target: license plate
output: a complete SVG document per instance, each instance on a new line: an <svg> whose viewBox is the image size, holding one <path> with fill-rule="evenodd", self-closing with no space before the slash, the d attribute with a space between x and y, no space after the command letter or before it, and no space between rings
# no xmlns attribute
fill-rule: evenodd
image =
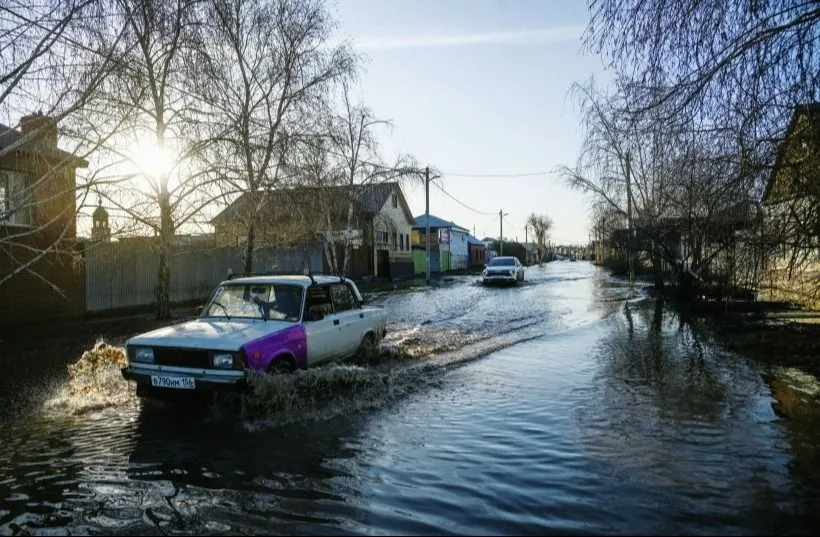
<svg viewBox="0 0 820 537"><path fill-rule="evenodd" d="M188 377L164 376L152 375L151 380L152 386L156 387L180 389L195 389L195 379Z"/></svg>

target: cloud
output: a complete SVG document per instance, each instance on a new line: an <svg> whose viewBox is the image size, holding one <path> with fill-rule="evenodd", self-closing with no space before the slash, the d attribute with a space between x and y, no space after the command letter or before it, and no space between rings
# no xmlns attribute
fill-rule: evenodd
<svg viewBox="0 0 820 537"><path fill-rule="evenodd" d="M440 35L405 37L365 37L354 40L355 48L370 50L386 50L395 49L467 46L493 44L505 45L526 44L539 44L575 41L580 40L585 27L581 25L573 25L531 30L525 30L444 36Z"/></svg>

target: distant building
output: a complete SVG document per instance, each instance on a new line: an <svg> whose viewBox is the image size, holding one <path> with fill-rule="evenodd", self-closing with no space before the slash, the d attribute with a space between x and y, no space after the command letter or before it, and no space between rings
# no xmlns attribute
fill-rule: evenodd
<svg viewBox="0 0 820 537"><path fill-rule="evenodd" d="M92 223L91 240L97 242L109 242L111 237L108 212L102 207L101 201L99 201L98 206L93 213L92 218Z"/></svg>
<svg viewBox="0 0 820 537"><path fill-rule="evenodd" d="M255 229L255 244L259 246L301 246L326 241L335 244L337 259L343 259L343 242L348 239L354 244L347 275L354 278L385 278L392 279L413 276L410 236L413 221L411 212L399 184L394 182L361 185L334 185L322 187L302 187L259 192L256 203L260 206ZM243 193L211 221L214 226L217 244L221 246L242 246L247 239L247 215L252 214L250 194ZM352 229L347 229L349 212L352 207Z"/></svg>
<svg viewBox="0 0 820 537"><path fill-rule="evenodd" d="M442 272L465 269L470 265L470 257L468 241L469 231L451 221L430 215L429 219L430 239L430 272ZM429 221L425 215L415 216L412 232L412 237L414 268L416 273L426 273L426 232Z"/></svg>
<svg viewBox="0 0 820 537"><path fill-rule="evenodd" d="M472 235L468 235L468 240L470 260L470 265L473 267L480 267L484 265L488 262L487 255L488 250L484 242L483 242Z"/></svg>

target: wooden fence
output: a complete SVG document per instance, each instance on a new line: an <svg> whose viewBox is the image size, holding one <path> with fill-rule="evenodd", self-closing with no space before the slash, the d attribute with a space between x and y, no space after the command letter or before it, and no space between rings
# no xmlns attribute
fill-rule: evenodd
<svg viewBox="0 0 820 537"><path fill-rule="evenodd" d="M93 312L151 305L154 300L160 256L150 244L104 243L85 249L85 280L86 312ZM172 303L179 303L206 298L217 284L228 277L229 272L242 273L242 252L240 248L232 247L198 249L187 248L173 248L170 260L171 279L170 284L170 298ZM323 270L323 252L319 245L297 249L261 248L255 251L253 272L278 271L300 273L309 265L312 271L317 273Z"/></svg>

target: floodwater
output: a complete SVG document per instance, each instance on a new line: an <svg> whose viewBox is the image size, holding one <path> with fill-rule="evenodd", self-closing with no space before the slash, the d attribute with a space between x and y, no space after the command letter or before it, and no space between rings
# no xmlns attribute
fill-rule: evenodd
<svg viewBox="0 0 820 537"><path fill-rule="evenodd" d="M100 394L71 396L64 387L27 388L43 394L39 406L25 415L9 414L0 421L0 534L593 534L814 534L820 520L820 455L817 423L780 416L783 383L779 373L719 349L704 332L639 292L630 295L624 285L587 263L556 262L528 269L526 284L513 288L482 288L473 277L456 277L434 289L372 296L390 312L391 333L384 345L395 358L373 366L335 365L283 378L257 380L255 392L240 403L218 400L212 409L140 403L112 370L100 372Z"/></svg>

